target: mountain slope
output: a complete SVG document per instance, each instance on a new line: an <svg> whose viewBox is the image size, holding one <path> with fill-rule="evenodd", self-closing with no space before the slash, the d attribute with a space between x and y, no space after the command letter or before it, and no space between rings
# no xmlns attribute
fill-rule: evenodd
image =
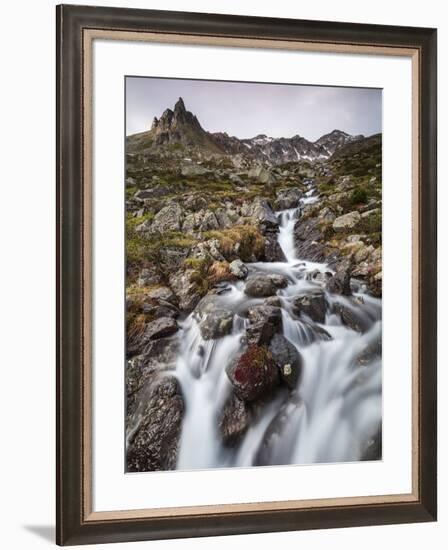
<svg viewBox="0 0 448 550"><path fill-rule="evenodd" d="M183 101L180 97L173 110L167 108L159 119L154 119L150 130L127 137L127 152L133 153L148 150L153 152L172 147L182 149L187 153L197 152L204 156L212 154L225 155L242 155L250 161L254 161L265 164L276 165L304 160L313 162L327 160L340 149L347 145L362 140L365 136L353 136L342 131L335 130L312 142L299 135L288 138L274 138L261 134L252 138L240 139L223 132L210 133L203 128L195 115L186 109Z"/></svg>

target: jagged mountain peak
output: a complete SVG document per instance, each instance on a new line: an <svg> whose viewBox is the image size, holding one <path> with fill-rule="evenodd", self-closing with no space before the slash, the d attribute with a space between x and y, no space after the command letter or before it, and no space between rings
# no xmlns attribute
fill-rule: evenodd
<svg viewBox="0 0 448 550"><path fill-rule="evenodd" d="M182 97L179 97L179 98L175 105L174 110L175 113L184 112L186 112L186 108Z"/></svg>

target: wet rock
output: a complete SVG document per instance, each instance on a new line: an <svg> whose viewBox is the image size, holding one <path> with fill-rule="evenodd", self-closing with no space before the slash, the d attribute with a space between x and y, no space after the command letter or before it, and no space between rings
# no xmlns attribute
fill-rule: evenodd
<svg viewBox="0 0 448 550"><path fill-rule="evenodd" d="M202 337L207 340L220 338L227 335L231 332L233 323L233 313L224 309L214 309L214 310L206 314L199 324Z"/></svg>
<svg viewBox="0 0 448 550"><path fill-rule="evenodd" d="M328 304L325 295L322 291L317 290L315 291L310 291L294 298L293 306L295 314L304 315L318 323L324 323Z"/></svg>
<svg viewBox="0 0 448 550"><path fill-rule="evenodd" d="M301 375L303 363L302 356L294 345L286 338L281 334L275 334L270 342L269 349L275 361L279 368L281 378L291 390L295 388Z"/></svg>
<svg viewBox="0 0 448 550"><path fill-rule="evenodd" d="M348 306L341 303L337 302L333 304L333 311L339 315L343 324L357 332L363 333L367 331L370 327L371 323L362 312L357 310L355 306Z"/></svg>
<svg viewBox="0 0 448 550"><path fill-rule="evenodd" d="M178 326L176 320L171 317L162 317L153 321L148 324L145 331L144 338L147 341L155 339L162 338L173 335L178 330Z"/></svg>
<svg viewBox="0 0 448 550"><path fill-rule="evenodd" d="M290 463L290 458L296 444L297 439L297 424L304 411L303 401L297 391L292 391L289 396L281 406L279 410L267 428L265 432L260 446L255 457L254 464L258 466L267 465L278 465Z"/></svg>
<svg viewBox="0 0 448 550"><path fill-rule="evenodd" d="M338 271L332 276L328 278L325 285L328 292L341 295L348 296L352 294L350 285L351 277L351 269L343 269Z"/></svg>
<svg viewBox="0 0 448 550"><path fill-rule="evenodd" d="M286 288L287 285L288 287L288 279L284 275L278 274L270 274L269 276L271 280L277 288Z"/></svg>
<svg viewBox="0 0 448 550"><path fill-rule="evenodd" d="M232 274L236 276L236 277L240 279L244 279L247 275L248 273L248 269L244 263L241 260L237 259L230 263L229 268Z"/></svg>
<svg viewBox="0 0 448 550"><path fill-rule="evenodd" d="M277 290L275 285L272 280L269 276L261 275L253 275L247 279L245 288L245 292L248 296L255 297L268 297L276 294Z"/></svg>
<svg viewBox="0 0 448 550"><path fill-rule="evenodd" d="M267 306L272 306L277 308L281 308L282 304L280 297L276 296L273 296L268 298L262 303Z"/></svg>
<svg viewBox="0 0 448 550"><path fill-rule="evenodd" d="M164 470L174 469L176 464L184 406L183 400L178 382L174 377L165 377L155 384L150 393L138 428L131 439L127 452L127 471L134 472Z"/></svg>
<svg viewBox="0 0 448 550"><path fill-rule="evenodd" d="M373 436L366 441L361 451L361 460L364 461L382 460L382 427L380 426Z"/></svg>
<svg viewBox="0 0 448 550"><path fill-rule="evenodd" d="M251 418L251 414L250 410L245 402L232 393L232 394L225 404L221 415L218 421L219 431L224 445L231 447L236 445L240 442L250 425Z"/></svg>
<svg viewBox="0 0 448 550"><path fill-rule="evenodd" d="M286 258L278 242L277 234L265 233L265 238L264 261L269 262L285 262Z"/></svg>
<svg viewBox="0 0 448 550"><path fill-rule="evenodd" d="M382 342L381 337L379 337L365 347L358 355L355 360L355 364L358 366L364 366L368 365L374 361L380 359L382 355Z"/></svg>
<svg viewBox="0 0 448 550"><path fill-rule="evenodd" d="M353 211L343 215L335 219L333 223L333 228L335 232L342 232L351 231L355 229L358 225L361 219L361 216L358 211Z"/></svg>
<svg viewBox="0 0 448 550"><path fill-rule="evenodd" d="M278 191L276 195L276 199L274 205L275 210L283 210L288 209L295 208L299 205L299 201L302 196L302 192L297 188L286 188Z"/></svg>
<svg viewBox="0 0 448 550"><path fill-rule="evenodd" d="M248 312L249 325L246 330L246 337L249 344L269 344L274 334L280 331L282 326L282 316L280 308L271 305L261 304L250 308Z"/></svg>
<svg viewBox="0 0 448 550"><path fill-rule="evenodd" d="M273 359L271 354L265 346L249 345L246 351L226 368L226 373L233 387L235 394L244 401L253 401L262 396L273 391L273 389L277 386L279 378L278 369Z"/></svg>
<svg viewBox="0 0 448 550"><path fill-rule="evenodd" d="M179 307L182 311L189 312L193 310L201 299L202 295L199 291L196 281L197 276L195 270L188 270L172 274L169 278L170 285L177 297L179 302Z"/></svg>

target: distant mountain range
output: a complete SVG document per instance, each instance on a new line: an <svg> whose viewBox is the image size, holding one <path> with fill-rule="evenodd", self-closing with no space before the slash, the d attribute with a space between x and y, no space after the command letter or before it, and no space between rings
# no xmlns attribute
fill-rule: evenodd
<svg viewBox="0 0 448 550"><path fill-rule="evenodd" d="M205 130L195 115L186 109L183 99L179 98L173 110L167 108L160 118L154 118L150 130L127 137L127 152L141 152L147 150L154 152L158 149L172 146L206 154L231 155L241 155L249 160L274 165L303 160L314 162L327 160L336 152L348 144L365 139L362 135L354 136L336 129L313 142L298 135L288 138L274 138L261 134L249 139L240 139L223 132L212 133Z"/></svg>

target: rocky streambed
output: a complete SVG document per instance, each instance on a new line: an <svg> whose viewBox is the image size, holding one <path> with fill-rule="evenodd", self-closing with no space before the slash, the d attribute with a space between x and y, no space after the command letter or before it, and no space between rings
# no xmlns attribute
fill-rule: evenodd
<svg viewBox="0 0 448 550"><path fill-rule="evenodd" d="M257 197L221 203L212 209L197 196L171 200L162 208L133 227L135 244L157 237L165 245L157 248L157 256L134 276L135 283L127 292L128 330L126 380L127 402L127 470L138 471L370 460L381 458L381 246L372 237L372 219L377 224L378 209L372 203L348 212L342 205L349 181L340 179L339 197L324 196L312 178L303 186L278 189L274 201Z"/></svg>

